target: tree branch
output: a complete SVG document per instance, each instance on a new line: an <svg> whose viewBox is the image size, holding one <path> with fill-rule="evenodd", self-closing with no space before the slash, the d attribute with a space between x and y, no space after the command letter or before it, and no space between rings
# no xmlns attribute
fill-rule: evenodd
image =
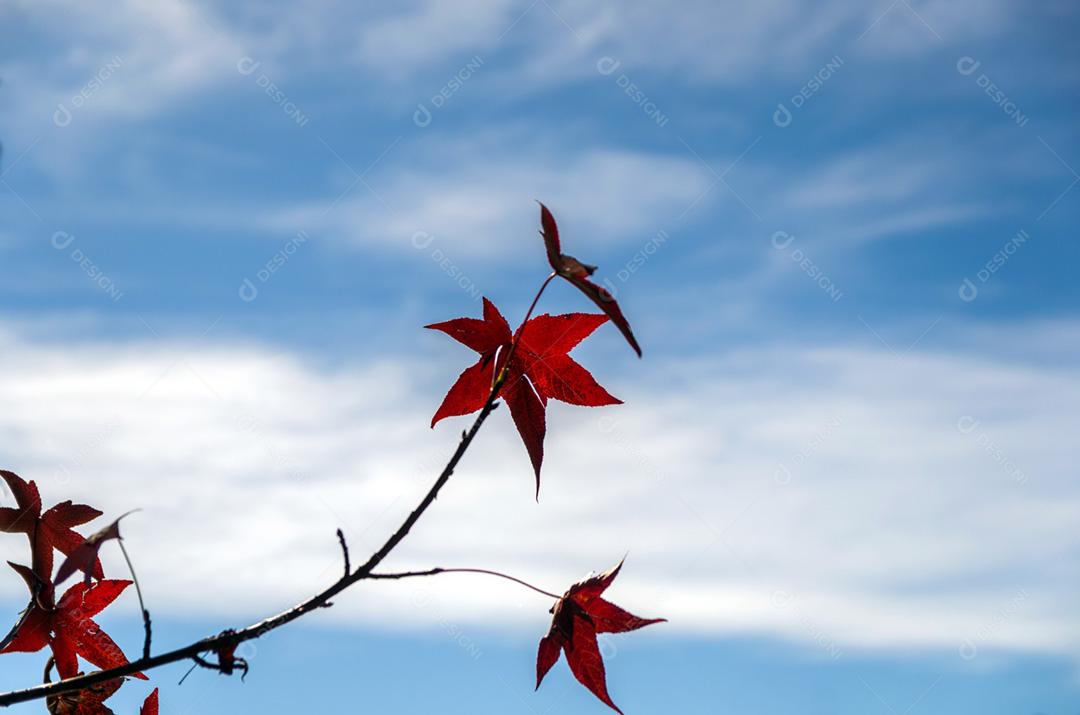
<svg viewBox="0 0 1080 715"><path fill-rule="evenodd" d="M377 552L348 576L343 576L329 587L294 607L239 630L221 633L155 656L141 658L126 665L71 678L57 682L0 694L0 707L43 698L64 692L86 689L91 686L117 677L128 676L182 660L193 660L202 653L215 651L258 638L313 611L328 606L331 599L354 584L368 577L372 569L380 563L407 534L426 509L433 503L465 453L481 426L497 405L497 392L493 391L471 427L464 435L453 455L431 488L419 504Z"/></svg>
<svg viewBox="0 0 1080 715"><path fill-rule="evenodd" d="M407 535L422 515L435 500L461 460L488 416L496 409L499 392L506 380L508 371L504 369L495 379L489 396L469 430L463 433L457 448L432 486L417 506L379 549L361 566L340 578L330 586L307 600L285 611L239 630L229 630L176 649L153 656L148 655L122 666L78 676L64 680L0 694L0 707L44 698L61 693L81 690L117 677L128 676L182 660L200 660L202 653L234 648L241 643L258 638L315 610L330 606L331 599L359 581L370 578L373 571ZM526 317L527 321L542 294L554 275L544 281L533 300ZM511 356L518 343L521 330L515 334L510 350Z"/></svg>

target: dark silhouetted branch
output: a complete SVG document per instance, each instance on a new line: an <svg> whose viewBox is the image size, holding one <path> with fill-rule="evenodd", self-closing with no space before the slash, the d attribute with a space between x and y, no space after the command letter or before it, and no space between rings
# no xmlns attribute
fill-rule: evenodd
<svg viewBox="0 0 1080 715"><path fill-rule="evenodd" d="M472 425L462 436L460 442L434 483L416 507L378 550L353 572L349 570L332 585L296 606L242 629L227 631L151 657L145 647L143 657L126 665L78 676L64 680L0 694L0 707L44 698L61 693L85 689L114 678L127 676L184 660L191 660L204 667L220 668L201 657L203 653L229 651L241 643L256 639L311 612L331 605L331 599L358 582L372 577L372 572L408 534L413 526L437 498L490 414L497 408L499 392L508 377L508 372L505 368L497 376L487 399ZM542 284L531 304L522 325L527 322L545 289L555 275L551 274ZM493 572L485 572L513 580L554 598L558 597L511 577ZM509 355L513 355L521 336L520 329L514 336ZM149 641L149 617L144 607L144 623L147 627L147 648ZM344 548L344 539L339 530L340 539Z"/></svg>

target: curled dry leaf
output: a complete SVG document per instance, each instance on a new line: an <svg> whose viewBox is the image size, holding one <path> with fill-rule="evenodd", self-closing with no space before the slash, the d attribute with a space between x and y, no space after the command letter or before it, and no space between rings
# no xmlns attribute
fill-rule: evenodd
<svg viewBox="0 0 1080 715"><path fill-rule="evenodd" d="M585 264L572 256L563 253L557 225L551 211L541 202L541 234L545 244L548 261L555 273L569 281L605 312L620 331L637 355L641 357L642 351L629 325L613 295L605 288L590 281L590 277L597 270L596 266Z"/></svg>
<svg viewBox="0 0 1080 715"><path fill-rule="evenodd" d="M80 571L84 572L86 585L90 584L94 564L100 564L98 556L104 542L114 539L118 541L122 539L119 529L119 521L132 512L127 513L118 518L110 524L87 538L68 555L57 571L53 584L58 586L74 573Z"/></svg>

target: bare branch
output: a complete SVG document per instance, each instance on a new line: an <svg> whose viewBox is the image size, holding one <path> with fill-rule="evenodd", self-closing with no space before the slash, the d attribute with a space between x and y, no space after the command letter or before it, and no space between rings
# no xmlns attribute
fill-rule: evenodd
<svg viewBox="0 0 1080 715"><path fill-rule="evenodd" d="M432 486L416 507L389 538L366 562L311 598L285 611L238 630L229 630L155 656L150 656L145 648L143 657L126 665L69 678L64 680L0 694L0 707L45 698L51 695L84 689L111 679L149 670L185 659L210 663L201 657L201 653L226 651L244 642L256 639L311 612L331 605L331 599L358 582L372 577L372 572L408 534L414 525L437 498L488 417L498 406L497 399L509 373L504 369L496 378L488 397L472 425L463 435L456 449ZM529 309L527 320L553 276L548 276L538 291ZM511 354L519 342L521 331L517 331L510 346ZM557 596L520 582L548 596ZM144 618L148 618L144 608Z"/></svg>

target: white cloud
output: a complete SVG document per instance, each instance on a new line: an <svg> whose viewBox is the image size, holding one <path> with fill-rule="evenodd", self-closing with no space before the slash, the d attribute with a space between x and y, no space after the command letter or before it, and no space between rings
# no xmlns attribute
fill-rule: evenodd
<svg viewBox="0 0 1080 715"><path fill-rule="evenodd" d="M358 184L348 196L337 203L329 199L267 212L262 219L267 228L278 231L304 229L350 243L394 247L406 252L414 250L414 236L421 231L452 243L455 252L483 257L503 257L536 236L538 212L520 210L524 202L541 199L558 215L561 224L593 242L616 242L629 234L653 231L688 207L709 184L708 172L691 159L616 150L590 150L572 157L564 150L516 152L503 145L497 148L476 143L442 156L396 162L400 168L371 180L374 192Z"/></svg>
<svg viewBox="0 0 1080 715"><path fill-rule="evenodd" d="M425 1L404 6L404 11L367 19L359 24L353 56L365 64L371 65L392 76L407 77L457 55L469 56L496 47L522 9L509 0L474 0L449 4L433 0Z"/></svg>
<svg viewBox="0 0 1080 715"><path fill-rule="evenodd" d="M816 349L793 347L639 367L624 375L596 373L627 405L603 410L552 406L541 503L534 504L528 462L507 417L496 412L440 499L385 567L476 566L504 569L557 592L589 568L602 569L629 551L628 567L612 595L634 611L668 616L672 631L773 633L831 648L921 646L956 649L964 643L1064 653L1080 645L1073 579L1064 566L1078 545L1080 497L1065 436L1077 433L1080 372L963 354L893 354L850 348ZM460 423L427 430L427 419L455 370L407 360L357 364L331 372L259 345L45 344L8 333L0 360L0 447L7 466L39 482L47 500L87 500L114 514L142 506L124 527L154 611L226 615L248 621L301 598L341 569L333 529L345 528L356 559L375 548L419 498L454 446ZM404 621L421 626L439 618L543 627L547 603L522 589L461 574L423 582L363 585L339 601L328 617L373 624ZM14 614L19 599L17 578L0 579L0 591ZM19 539L0 539L0 557L24 559ZM113 554L108 567L123 570Z"/></svg>
<svg viewBox="0 0 1080 715"><path fill-rule="evenodd" d="M242 36L213 14L186 0L169 0L148 4L130 0L116 4L106 13L84 4L65 0L50 0L46 2L25 3L21 9L27 32L38 33L63 47L63 52L36 58L39 91L68 99L82 88L102 66L114 58L122 60L118 68L86 102L93 103L95 115L131 117L166 110L175 96L228 78L243 50ZM23 87L29 78L17 71L29 69L28 65L13 65ZM53 19L63 16L68 21L59 26Z"/></svg>
<svg viewBox="0 0 1080 715"><path fill-rule="evenodd" d="M302 8L246 6L227 13L182 0L152 4L125 2L103 14L77 3L55 0L46 3L22 3L13 15L21 31L66 50L25 56L0 65L6 98L16 110L13 126L5 127L6 161L33 144L25 159L69 190L28 198L37 211L49 215L52 201L69 208L86 202L82 215L176 217L225 230L247 220L235 195L221 207L176 202L178 174L159 170L196 150L192 140L154 129L151 120L186 107L185 102L218 102L220 87L257 92L252 79L239 76L235 63L246 54L257 58L272 79L299 92L317 72L359 72L351 62L376 70L368 79L394 77L410 89L407 100L395 92L369 94L356 101L389 103L397 112L431 96L474 53L484 54L485 64L475 81L507 97L588 77L601 81L594 64L601 55L617 57L635 81L645 72L693 82L761 84L765 73L783 74L782 99L811 71L845 47L880 10L835 2L824 7L788 0L736 7L697 2L679 14L644 3L628 3L615 11L601 4L538 4L499 2L450 6L422 1L393 11L363 12L335 1ZM416 229L454 236L485 254L497 253L503 242L481 244L483 231L514 232L532 227L504 216L503 206L518 206L523 195L561 201L572 212L587 192L609 218L603 225L580 225L605 237L648 216L676 216L712 179L689 155L651 156L615 150L565 158L574 140L564 140L550 155L535 145L553 135L528 123L511 143L469 144L480 154L457 153L454 165L420 156L390 178L389 189L371 181L391 204L387 208L358 185L325 223L320 217L334 199L283 210L278 216L291 227L323 221L334 233L375 242L406 243ZM791 205L802 210L912 199L908 184L935 191L956 175L938 158L895 164L877 151L868 157L844 156L790 191ZM950 223L962 219L933 192L920 219L895 210L886 216L868 204L867 226L842 227L857 238ZM1004 12L997 3L961 12L937 3L918 7L952 41L969 34L994 33ZM791 184L787 165L755 170L752 151L729 179L757 210L767 213L774 183ZM106 155L112 167L125 167L130 190L155 194L146 200L118 202L90 179ZM61 129L51 124L52 112L75 95L114 57L123 61ZM907 11L898 6L882 19L870 38L889 31ZM224 150L214 144L198 149L216 160L209 169L200 161L200 178L216 166ZM900 159L935 152L908 141ZM304 100L304 111L319 115L321 92ZM422 144L436 157L453 151L428 140ZM526 139L534 150L522 158L513 149ZM735 199L719 186L709 198ZM262 111L277 111L261 96ZM60 26L52 20L60 15L71 20ZM455 23L455 12L470 21ZM507 136L489 128L483 134Z"/></svg>
<svg viewBox="0 0 1080 715"><path fill-rule="evenodd" d="M38 39L42 47L60 47L61 51L24 55L0 64L6 98L16 109L4 137L10 150L20 152L31 146L26 159L59 182L70 182L73 175L79 175L83 155L95 156L114 135L130 137L116 128L177 110L183 100L197 96L200 91L237 78L236 62L244 55L248 42L241 33L200 5L183 0L144 3L132 0L111 4L107 10L69 0L19 3L10 20L20 33Z"/></svg>
<svg viewBox="0 0 1080 715"><path fill-rule="evenodd" d="M1012 158L1007 152L988 157L965 147L950 146L940 140L902 135L883 142L877 142L827 156L811 170L757 161L753 153L744 158L734 173L733 184L755 208L781 229L799 235L813 233L813 239L835 250L874 240L894 239L909 234L965 224L1008 211L1011 207L1001 202L988 202L981 189L988 176L1000 176L1004 182L1013 171Z"/></svg>
<svg viewBox="0 0 1080 715"><path fill-rule="evenodd" d="M809 4L800 0L770 0L749 4L720 4L703 0L680 3L678 13L665 6L641 1L619 3L553 1L541 3L521 2L472 3L449 10L437 2L423 2L395 16L375 19L362 36L368 46L357 54L361 61L400 78L429 70L434 64L508 45L515 50L495 65L511 82L526 80L530 87L596 76L595 63L602 56L616 57L632 73L664 74L681 82L744 86L770 79L800 77L837 54L853 54L890 61L924 54L940 47L943 37L952 42L971 41L1001 32L1011 11L1007 3L934 2L918 4L918 13L901 3L854 4L837 0ZM454 21L468 16L468 24Z"/></svg>

